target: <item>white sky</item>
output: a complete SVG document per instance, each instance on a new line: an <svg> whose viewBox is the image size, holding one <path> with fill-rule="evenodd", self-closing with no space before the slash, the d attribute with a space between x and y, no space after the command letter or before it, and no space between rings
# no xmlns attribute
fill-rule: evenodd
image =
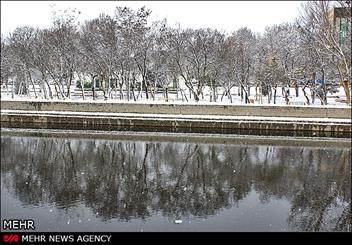
<svg viewBox="0 0 352 245"><path fill-rule="evenodd" d="M145 6L153 11L150 20L162 19L166 17L169 25L174 26L178 22L182 28L190 27L197 28L205 27L216 28L230 33L241 27L246 26L256 32L263 32L266 26L293 21L298 15L298 9L301 3L298 1L60 1L1 1L1 33L6 33L14 30L17 26L30 25L40 27L46 27L50 26L51 20L51 10L50 5L55 4L58 9L75 8L81 11L80 21L97 17L102 12L112 15L114 11L115 6L127 6L136 9Z"/></svg>

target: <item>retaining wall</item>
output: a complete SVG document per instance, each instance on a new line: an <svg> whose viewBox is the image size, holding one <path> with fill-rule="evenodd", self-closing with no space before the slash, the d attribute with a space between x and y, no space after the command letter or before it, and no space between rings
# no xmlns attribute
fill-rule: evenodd
<svg viewBox="0 0 352 245"><path fill-rule="evenodd" d="M164 114L200 115L242 116L273 117L287 117L310 118L330 118L351 119L351 108L347 106L342 107L330 106L310 106L278 105L216 105L194 104L145 103L98 102L91 102L41 101L23 101L1 100L1 110L18 110L41 111L63 111L86 112L126 113Z"/></svg>

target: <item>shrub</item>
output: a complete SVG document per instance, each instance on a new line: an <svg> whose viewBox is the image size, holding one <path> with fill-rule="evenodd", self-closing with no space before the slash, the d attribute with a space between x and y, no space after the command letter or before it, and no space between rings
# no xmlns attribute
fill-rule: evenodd
<svg viewBox="0 0 352 245"><path fill-rule="evenodd" d="M92 88L92 83L89 81L84 81L84 88L88 88L86 89L91 88ZM81 88L81 84L80 80L77 80L76 82L76 86L77 88Z"/></svg>

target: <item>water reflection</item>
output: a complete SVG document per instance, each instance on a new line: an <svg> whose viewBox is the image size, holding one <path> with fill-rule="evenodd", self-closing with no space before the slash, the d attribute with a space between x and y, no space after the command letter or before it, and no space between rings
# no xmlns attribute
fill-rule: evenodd
<svg viewBox="0 0 352 245"><path fill-rule="evenodd" d="M36 207L49 204L63 210L82 204L105 221L116 219L121 222L129 221L134 218L145 220L157 213L167 217L207 217L218 214L223 210L235 207L254 191L260 195L258 201L262 204L269 203L271 199L286 200L290 203L289 213L286 219L288 230L309 231L351 231L351 211L350 207L351 197L351 149L257 146L220 145L162 142L114 141L105 140L26 137L1 137L1 176L2 188L6 189L25 206ZM6 210L2 210L2 217L7 215Z"/></svg>
<svg viewBox="0 0 352 245"><path fill-rule="evenodd" d="M147 132L158 133L162 132L185 133L197 133L220 134L256 135L267 136L279 136L302 137L328 137L350 139L352 134L349 130L348 132L342 131L323 131L321 130L317 131L309 130L308 128L303 130L275 130L264 128L265 124L260 125L261 129L247 128L240 128L216 126L210 128L208 127L199 127L187 125L188 126L166 126L154 125L148 126L144 124L139 125L136 121L132 126L129 119L122 120L123 125L117 124L101 124L100 122L89 124L81 122L75 121L75 123L58 123L54 118L52 122L42 123L34 122L18 119L20 120L13 120L9 122L2 122L2 127L7 128L17 128L46 129L77 130L91 130L114 131ZM28 120L34 120L30 116Z"/></svg>

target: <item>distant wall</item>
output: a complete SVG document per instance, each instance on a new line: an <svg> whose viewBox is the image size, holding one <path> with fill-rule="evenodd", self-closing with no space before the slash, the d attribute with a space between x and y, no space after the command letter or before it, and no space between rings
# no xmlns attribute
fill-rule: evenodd
<svg viewBox="0 0 352 245"><path fill-rule="evenodd" d="M269 105L222 105L186 104L150 103L133 103L111 102L87 102L43 101L25 101L1 100L1 110L19 110L42 111L64 111L87 112L123 113L143 113L152 114L156 113L163 114L201 115L243 116L274 117L288 117L311 118L330 118L351 119L351 107L337 107L327 106L323 107L313 106L295 106L291 105L287 106Z"/></svg>

